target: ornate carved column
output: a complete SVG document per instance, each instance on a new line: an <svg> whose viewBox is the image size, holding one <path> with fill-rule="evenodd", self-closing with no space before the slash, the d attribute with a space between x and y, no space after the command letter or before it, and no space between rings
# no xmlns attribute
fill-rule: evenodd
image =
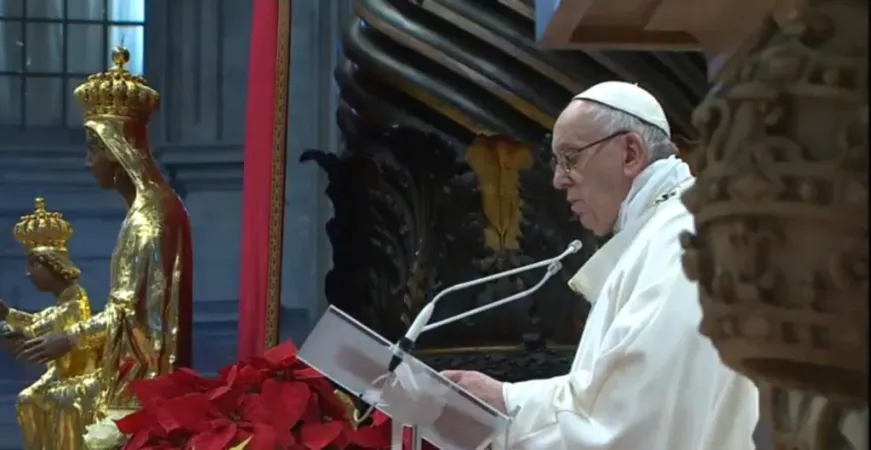
<svg viewBox="0 0 871 450"><path fill-rule="evenodd" d="M695 112L694 121L701 134L701 144L694 159L698 182L684 197L685 204L696 215L696 233L681 236L686 251L684 262L688 276L699 281L704 317L700 330L715 343L725 363L761 383L763 412L771 426L774 449L831 450L867 448L868 310L868 2L856 0L810 0L793 14L732 73L726 74Z"/></svg>
<svg viewBox="0 0 871 450"><path fill-rule="evenodd" d="M774 450L864 450L868 448L868 409L853 407L848 403L842 403L828 398L803 391L786 389L774 386L761 386L761 402L763 417L769 427Z"/></svg>

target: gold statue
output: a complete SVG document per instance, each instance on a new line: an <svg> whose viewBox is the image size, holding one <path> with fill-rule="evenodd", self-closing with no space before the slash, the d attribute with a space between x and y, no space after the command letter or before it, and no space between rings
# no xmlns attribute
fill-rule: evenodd
<svg viewBox="0 0 871 450"><path fill-rule="evenodd" d="M159 106L159 94L140 77L123 68L131 56L126 49L119 47L112 52L114 67L105 72L92 75L73 92L84 108L85 128L89 149L86 161L102 188L118 190L129 206L111 259L110 292L105 309L88 320L72 326L65 333L54 333L22 343L20 357L33 361L54 359L74 349L88 348L105 338L104 350L101 358L102 388L97 420L102 420L111 411L138 409L138 402L129 390L130 382L169 373L176 367L190 365L192 319L192 253L189 218L181 201L160 173L149 149L147 127L150 116Z"/></svg>
<svg viewBox="0 0 871 450"><path fill-rule="evenodd" d="M28 276L38 291L51 293L57 297L57 305L32 314L5 307L0 308L10 329L7 335L20 335L24 338L35 338L52 332L62 333L74 325L91 318L90 302L85 291L78 283L80 272L68 255L67 244L73 233L73 228L60 213L47 211L43 198L37 198L34 213L22 217L13 232L14 238L25 247L28 255ZM61 450L79 450L84 448L81 430L93 420L95 401L100 391L98 380L94 373L97 368L101 342L94 342L93 346L76 349L47 364L47 370L37 381L19 394L17 411L26 449Z"/></svg>

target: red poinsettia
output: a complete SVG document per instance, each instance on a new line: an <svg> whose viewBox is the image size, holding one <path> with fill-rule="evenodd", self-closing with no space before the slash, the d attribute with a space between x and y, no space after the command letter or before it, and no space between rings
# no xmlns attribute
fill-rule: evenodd
<svg viewBox="0 0 871 450"><path fill-rule="evenodd" d="M297 349L289 342L269 350L263 357L253 358L222 369L218 378L205 378L193 371L183 369L162 377L134 382L130 389L142 403L142 409L116 422L120 431L130 437L123 450L224 450L243 443L248 450L267 450L284 449L299 450L383 448L389 446L389 430L384 430L386 424L382 419L372 427L355 430L346 416L345 408L334 392L334 388L326 378L297 359Z"/></svg>

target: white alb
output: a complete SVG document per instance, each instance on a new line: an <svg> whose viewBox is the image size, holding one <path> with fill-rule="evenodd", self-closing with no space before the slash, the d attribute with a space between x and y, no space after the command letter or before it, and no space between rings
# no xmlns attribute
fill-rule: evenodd
<svg viewBox="0 0 871 450"><path fill-rule="evenodd" d="M637 179L621 211L616 234L590 258L568 284L593 304L570 373L556 378L504 384L503 394L509 411L520 408L507 436L494 443L494 448L548 450L753 450L752 434L758 418L758 393L754 383L723 366L713 345L698 330L701 317L697 285L687 279L682 270L679 233L694 227L692 217L679 200L679 193L694 182L686 165L675 157L655 162Z"/></svg>

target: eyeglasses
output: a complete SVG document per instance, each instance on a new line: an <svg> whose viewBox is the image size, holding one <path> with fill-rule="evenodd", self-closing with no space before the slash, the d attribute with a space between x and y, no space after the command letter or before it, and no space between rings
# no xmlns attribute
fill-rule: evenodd
<svg viewBox="0 0 871 450"><path fill-rule="evenodd" d="M629 133L631 130L622 130L611 134L584 146L567 150L566 152L558 153L560 152L554 153L551 162L551 169L555 171L558 166L564 173L570 172L577 162L582 152L605 143L615 138Z"/></svg>

